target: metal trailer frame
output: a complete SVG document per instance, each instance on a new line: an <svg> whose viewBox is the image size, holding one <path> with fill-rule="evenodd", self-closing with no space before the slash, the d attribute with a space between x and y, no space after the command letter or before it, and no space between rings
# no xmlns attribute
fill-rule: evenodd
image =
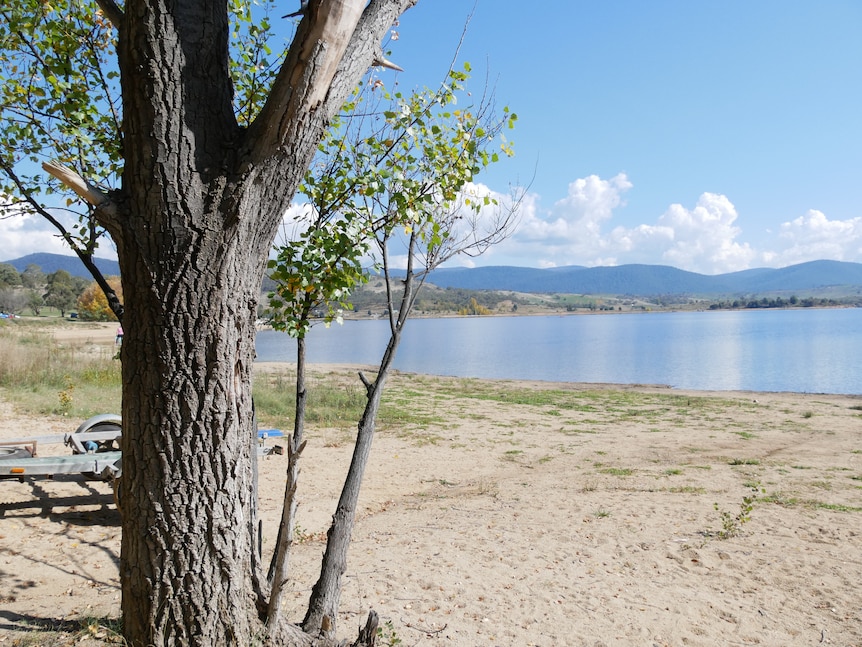
<svg viewBox="0 0 862 647"><path fill-rule="evenodd" d="M111 481L118 479L123 471L119 445L122 429L122 418L115 414L100 414L85 421L71 434L40 436L0 441L0 479L16 478L20 480L33 477L50 477L56 474L80 474L92 479ZM258 430L258 455L283 454L283 449L277 445L270 447L266 446L267 439L284 436L279 429ZM38 457L39 444L66 444L72 451L72 455Z"/></svg>
<svg viewBox="0 0 862 647"><path fill-rule="evenodd" d="M56 474L80 474L105 481L118 478L121 472L121 453L118 446L122 431L122 421L120 416L115 414L101 414L84 421L73 433L4 440L0 441L0 478L50 477ZM73 455L38 457L38 445L61 444L71 447Z"/></svg>

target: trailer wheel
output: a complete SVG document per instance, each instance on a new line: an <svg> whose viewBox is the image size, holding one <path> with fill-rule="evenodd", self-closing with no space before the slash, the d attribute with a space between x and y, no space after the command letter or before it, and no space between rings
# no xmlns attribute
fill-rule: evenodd
<svg viewBox="0 0 862 647"><path fill-rule="evenodd" d="M32 454L28 449L20 447L0 447L0 460L10 460L31 458Z"/></svg>
<svg viewBox="0 0 862 647"><path fill-rule="evenodd" d="M100 414L89 419L82 423L74 433L85 435L91 432L112 431L121 431L122 428L121 417L115 414ZM114 440L103 440L99 441L91 441L94 446L91 451L100 452L115 451L119 448Z"/></svg>

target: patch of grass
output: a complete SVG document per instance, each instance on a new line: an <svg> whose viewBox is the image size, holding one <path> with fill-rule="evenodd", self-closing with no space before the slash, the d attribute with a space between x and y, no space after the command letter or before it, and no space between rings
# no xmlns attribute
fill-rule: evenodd
<svg viewBox="0 0 862 647"><path fill-rule="evenodd" d="M744 439L748 440L749 439L756 438L757 436L756 434L746 431L734 431L736 432L731 432L739 436Z"/></svg>
<svg viewBox="0 0 862 647"><path fill-rule="evenodd" d="M809 410L810 411L805 411L802 415L803 418L808 419L812 418L814 414L813 413L813 412Z"/></svg>
<svg viewBox="0 0 862 647"><path fill-rule="evenodd" d="M818 509L822 509L840 512L862 512L862 507L857 507L840 504L832 504L816 501L809 502L809 504Z"/></svg>
<svg viewBox="0 0 862 647"><path fill-rule="evenodd" d="M630 476L634 474L634 470L630 468L616 468L610 467L599 470L603 473L615 476L625 477Z"/></svg>
<svg viewBox="0 0 862 647"><path fill-rule="evenodd" d="M706 494L706 489L702 487L694 486L688 486L678 486L666 488L666 491L672 493L699 494Z"/></svg>
<svg viewBox="0 0 862 647"><path fill-rule="evenodd" d="M670 476L681 475L684 471L678 468L669 468L671 469L666 469L664 472L665 475Z"/></svg>
<svg viewBox="0 0 862 647"><path fill-rule="evenodd" d="M0 386L4 388L4 394L22 412L43 415L63 415L78 418L87 418L98 413L120 412L121 388L121 365L109 352L79 352L76 348L57 344L49 333L37 328L25 328L21 330L0 329Z"/></svg>
<svg viewBox="0 0 862 647"><path fill-rule="evenodd" d="M560 429L560 432L566 435L596 434L599 432L589 429L573 429L564 427Z"/></svg>
<svg viewBox="0 0 862 647"><path fill-rule="evenodd" d="M734 466L743 465L760 465L760 460L756 459L746 459L734 458L727 463Z"/></svg>
<svg viewBox="0 0 862 647"><path fill-rule="evenodd" d="M603 508L599 508L594 514L597 518L605 518L609 517L611 513Z"/></svg>
<svg viewBox="0 0 862 647"><path fill-rule="evenodd" d="M323 376L310 376L307 380L307 399L306 422L320 426L340 429L356 426L365 405L365 394L361 384L346 383ZM285 429L292 429L296 403L295 394L295 374L278 372L274 374L257 375L253 391L258 419L264 424ZM386 421L381 411L381 423L386 425Z"/></svg>

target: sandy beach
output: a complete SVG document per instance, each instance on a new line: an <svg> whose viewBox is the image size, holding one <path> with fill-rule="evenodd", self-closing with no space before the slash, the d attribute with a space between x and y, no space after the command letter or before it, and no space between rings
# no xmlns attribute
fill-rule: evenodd
<svg viewBox="0 0 862 647"><path fill-rule="evenodd" d="M751 645L862 645L862 397L828 395L678 391L660 387L491 381L395 374L385 401L410 404L411 416L378 431L364 488L341 600L340 635L352 637L370 608L380 613L384 646L397 637L403 645L678 646ZM62 627L65 620L119 616L119 520L109 484L59 476L52 480L0 483L0 644L13 644L35 625ZM311 428L302 464L299 519L301 541L293 553L292 611L300 617L317 572L326 530L352 450L349 429ZM286 456L274 456L261 460L260 501L267 555L272 550L283 490ZM22 417L0 394L0 438L71 432L80 420ZM355 379L355 367L315 366L314 371ZM115 325L93 332L94 344L112 344ZM269 364L258 366L259 380L288 367ZM738 519L745 497L757 494L747 520Z"/></svg>

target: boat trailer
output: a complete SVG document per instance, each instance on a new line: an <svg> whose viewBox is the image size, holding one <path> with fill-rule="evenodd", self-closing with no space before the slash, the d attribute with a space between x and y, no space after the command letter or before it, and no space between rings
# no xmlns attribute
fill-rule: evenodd
<svg viewBox="0 0 862 647"><path fill-rule="evenodd" d="M122 418L115 414L100 414L85 421L72 433L6 440L0 440L0 478L17 478L21 480L32 477L50 478L58 474L80 474L90 479L113 481L120 477L122 469L121 454L119 444L122 433ZM279 445L266 446L267 439L284 436L278 429L258 429L258 455L282 454L283 450ZM63 444L71 449L71 455L38 456L39 447L49 444Z"/></svg>

